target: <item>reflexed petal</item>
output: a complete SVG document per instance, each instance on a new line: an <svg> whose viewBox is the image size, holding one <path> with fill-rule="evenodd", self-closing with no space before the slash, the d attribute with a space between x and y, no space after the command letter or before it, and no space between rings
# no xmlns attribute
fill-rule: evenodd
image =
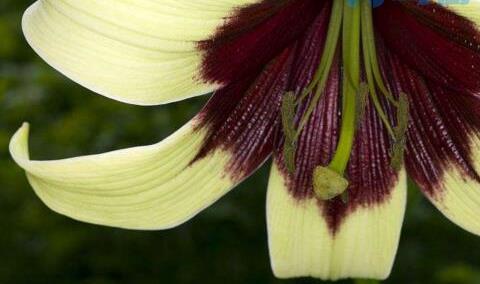
<svg viewBox="0 0 480 284"><path fill-rule="evenodd" d="M275 164L271 172L267 201L267 212L270 254L273 270L276 276L282 278L309 276L332 280L351 277L384 279L389 275L396 253L405 206L406 198L406 177L404 171L400 174L389 198L385 202L372 206L361 206L347 216L337 232L333 234L315 198L299 200L290 193L283 175Z"/></svg>
<svg viewBox="0 0 480 284"><path fill-rule="evenodd" d="M55 211L80 220L99 224L136 229L159 229L168 228L184 222L227 192L232 187L255 171L271 155L276 126L278 122L281 96L286 90L295 48L285 50L252 79L244 79L226 86L215 93L202 111L186 126L162 142L151 146L134 148L98 155L55 161L30 161L28 151L28 125L23 126L12 139L10 150L16 162L26 170L30 182L42 200Z"/></svg>
<svg viewBox="0 0 480 284"><path fill-rule="evenodd" d="M134 229L162 229L172 227L184 222L215 201L231 189L236 183L225 174L225 168L231 155L223 151L217 151L196 162L192 163L202 144L205 134L205 130L195 130L193 124L188 124L163 142L149 146L132 148L103 154L53 161L33 161L29 159L28 146L28 125L24 125L11 139L10 150L16 162L26 170L30 183L39 197L54 211L79 220L97 224Z"/></svg>
<svg viewBox="0 0 480 284"><path fill-rule="evenodd" d="M208 39L236 7L257 1L255 0L170 0L151 1L137 0L133 1L95 0L42 0L34 3L25 13L23 20L23 29L28 42L42 58L65 75L97 93L125 102L143 105L149 105L170 102L209 92L218 87L201 81L200 74L201 55L196 47L199 41Z"/></svg>
<svg viewBox="0 0 480 284"><path fill-rule="evenodd" d="M480 55L479 51L480 43L480 33L478 27L472 22L465 18L461 17L442 6L431 2L425 5L418 5L418 1L409 0L407 1L387 1L374 11L374 23L378 33L384 41L387 48L413 69L417 70L424 78L441 86L463 92L476 93L480 92Z"/></svg>
<svg viewBox="0 0 480 284"><path fill-rule="evenodd" d="M445 216L464 229L480 236L480 175L480 119L478 115L480 108L480 100L476 94L457 91L457 86L444 87L428 80L414 69L405 65L402 60L389 53L383 70L388 70L386 76L396 83L391 85L394 92L405 92L410 95L411 108L410 112L411 118L408 133L406 160L408 173L415 181L426 196Z"/></svg>
<svg viewBox="0 0 480 284"><path fill-rule="evenodd" d="M467 4L451 4L447 7L459 14L468 18L474 22L478 25L480 24L480 1L478 0L469 0Z"/></svg>
<svg viewBox="0 0 480 284"><path fill-rule="evenodd" d="M423 184L422 188L431 202L450 220L464 229L476 235L480 235L480 179L470 177L454 163L453 163L442 168L443 174L436 184L432 185L427 185ZM477 145L476 151L477 158L480 158L478 154L480 152ZM477 164L476 171L480 170ZM433 187L435 188L433 191L429 190Z"/></svg>
<svg viewBox="0 0 480 284"><path fill-rule="evenodd" d="M410 175L418 184L424 193L437 208L456 224L473 233L480 235L480 175L480 133L478 114L479 103L477 98L476 107L474 101L463 98L461 94L450 91L441 90L434 85L427 84L424 88L417 85L417 92L413 95L416 107L412 110L413 120L408 136L409 140L407 156L407 163Z"/></svg>

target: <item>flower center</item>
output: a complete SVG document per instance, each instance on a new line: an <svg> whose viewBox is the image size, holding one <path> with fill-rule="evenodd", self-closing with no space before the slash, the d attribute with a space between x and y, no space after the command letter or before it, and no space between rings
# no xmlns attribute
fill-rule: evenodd
<svg viewBox="0 0 480 284"><path fill-rule="evenodd" d="M393 141L391 154L391 167L397 170L402 166L408 120L408 101L405 94L401 94L395 99L384 83L378 62L372 16L372 0L334 0L324 48L320 63L311 81L298 97L292 92L288 92L284 95L282 103L282 123L285 136L284 151L284 158L286 167L291 174L295 171L295 156L297 140L318 104L324 92L341 37L343 69L341 127L338 145L331 161L327 166L318 165L312 173L313 188L316 195L319 199L328 200L341 195L345 202L348 198L348 181L345 174L350 158L356 132L365 112L368 96ZM389 119L379 99L377 92L382 95L397 109L396 118L396 126L392 127ZM312 96L305 111L296 124L295 120L296 108L309 96Z"/></svg>

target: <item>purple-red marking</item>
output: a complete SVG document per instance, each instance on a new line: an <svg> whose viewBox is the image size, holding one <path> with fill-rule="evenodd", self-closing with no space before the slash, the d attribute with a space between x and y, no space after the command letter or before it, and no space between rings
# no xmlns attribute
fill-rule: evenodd
<svg viewBox="0 0 480 284"><path fill-rule="evenodd" d="M257 4L239 8L211 39L198 44L204 54L202 79L225 86L217 91L199 115L199 127L206 127L209 132L197 160L219 148L229 151L233 155L227 170L229 175L239 180L249 175L274 152L276 162L282 171L291 195L300 202L307 198L313 198L312 173L315 166L328 164L334 153L339 134L339 123L341 119L341 84L342 80L340 47L323 97L299 139L296 160L296 172L290 176L283 165L282 150L283 136L280 124L280 105L283 94L288 91L299 93L307 86L320 62L330 15L332 0L265 0ZM408 94L411 108L406 163L408 172L428 195L435 195L448 161L455 164L468 176L480 180L472 165L472 157L468 137L480 129L479 111L480 71L479 32L471 22L436 4L419 6L410 1L388 1L374 12L374 23L377 35L377 47L384 80L394 95L404 92ZM363 122L357 133L347 172L350 183L348 204L343 203L339 198L326 202L319 201L319 210L326 219L333 234L337 231L345 217L359 207L369 207L386 201L391 195L397 176L390 167L390 150L392 142L369 100ZM382 99L383 106L395 125L395 109ZM303 104L298 111L298 119L306 108Z"/></svg>

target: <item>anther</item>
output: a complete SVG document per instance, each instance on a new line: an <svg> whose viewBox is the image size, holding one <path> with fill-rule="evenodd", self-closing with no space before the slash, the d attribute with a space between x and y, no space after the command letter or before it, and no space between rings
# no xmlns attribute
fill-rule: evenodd
<svg viewBox="0 0 480 284"><path fill-rule="evenodd" d="M295 144L294 144L289 141L285 141L283 148L283 152L284 162L288 173L293 174L295 173L295 158L296 148Z"/></svg>
<svg viewBox="0 0 480 284"><path fill-rule="evenodd" d="M296 132L294 118L295 120L295 100L296 100L294 92L288 92L283 95L281 110L281 114L283 131L286 138L292 142L295 138L295 134Z"/></svg>
<svg viewBox="0 0 480 284"><path fill-rule="evenodd" d="M406 139L408 127L409 115L409 106L407 94L403 93L400 93L398 101L397 112L396 116L397 118L397 126L394 128L395 138L391 153L391 167L396 171L400 170L403 165L404 161L404 154L406 146Z"/></svg>
<svg viewBox="0 0 480 284"><path fill-rule="evenodd" d="M295 162L296 142L295 135L296 137L295 120L295 110L296 98L294 92L288 92L284 94L282 101L281 110L282 126L284 134L285 139L284 144L283 153L285 165L289 173L293 174L295 171Z"/></svg>

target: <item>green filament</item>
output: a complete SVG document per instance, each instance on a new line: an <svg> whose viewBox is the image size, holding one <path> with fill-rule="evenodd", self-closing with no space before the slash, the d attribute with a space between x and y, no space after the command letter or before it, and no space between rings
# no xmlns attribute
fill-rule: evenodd
<svg viewBox="0 0 480 284"><path fill-rule="evenodd" d="M314 169L313 176L313 186L316 197L322 200L329 200L341 195L344 202L348 202L348 194L346 192L349 185L348 180L344 178L344 174L347 167L354 140L359 111L357 105L360 87L360 46L357 44L360 40L360 8L358 5L352 6L348 5L344 5L343 14L343 29L342 34L343 48L342 53L343 57L344 77L342 84L342 116L340 138L333 159L327 167L318 166Z"/></svg>
<svg viewBox="0 0 480 284"><path fill-rule="evenodd" d="M372 18L372 6L370 0L363 0L361 6L362 19L361 23L362 31L362 42L365 72L369 86L370 96L377 112L389 134L395 140L391 152L391 167L397 171L402 167L404 158L404 153L406 145L406 133L408 125L408 102L406 94L401 93L398 102L388 90L385 85L379 67L375 42L375 37ZM390 103L392 103L397 109L397 126L393 130L388 117L383 109L376 93L377 87Z"/></svg>
<svg viewBox="0 0 480 284"><path fill-rule="evenodd" d="M296 101L292 92L288 92L283 98L282 103L282 111L281 109L283 131L285 135L285 141L283 150L285 166L290 174L295 171L295 164L296 141L310 118L324 91L337 49L342 24L343 8L344 5L343 0L335 0L332 7L332 12L329 24L328 32L323 52L319 66L312 80ZM300 104L307 96L311 94L314 89L315 93L305 113L300 120L298 128L295 129L295 120L294 115L296 106ZM291 103L294 99L295 103Z"/></svg>
<svg viewBox="0 0 480 284"><path fill-rule="evenodd" d="M376 54L375 41L372 21L371 6L371 2L367 0L368 1L362 1L361 7L362 17L361 25L362 31L362 40L363 54L366 78L368 83L371 98L375 108L390 135L394 138L394 133L389 121L388 117L384 111L378 98L376 91L378 87L387 98L391 101L395 101L386 88L381 77L378 65Z"/></svg>
<svg viewBox="0 0 480 284"><path fill-rule="evenodd" d="M378 62L377 55L375 39L375 34L373 25L372 8L372 4L370 0L361 0L362 26L362 39L364 60L369 66L365 66L365 70L370 71L376 83L378 88L383 94L392 104L396 106L397 102L388 90L385 85L381 74Z"/></svg>
<svg viewBox="0 0 480 284"><path fill-rule="evenodd" d="M310 118L324 91L330 72L337 49L342 23L344 5L343 0L338 0L333 3L331 16L326 40L320 64L312 80L305 90L304 90L296 103L299 104L315 89L315 93L308 107L299 124L296 136L298 137Z"/></svg>

